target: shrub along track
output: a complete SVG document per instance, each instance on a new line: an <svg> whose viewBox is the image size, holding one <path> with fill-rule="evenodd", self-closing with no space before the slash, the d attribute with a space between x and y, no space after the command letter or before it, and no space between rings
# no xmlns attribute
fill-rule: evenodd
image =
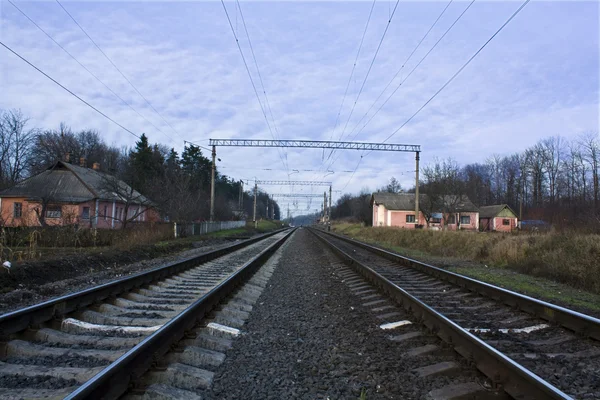
<svg viewBox="0 0 600 400"><path fill-rule="evenodd" d="M447 340L450 336L457 351L473 361L486 375L516 398L521 395L538 396L553 398L600 398L600 320L480 282L441 270L341 236L313 231L330 245L360 272L406 307L411 308L416 316L434 329ZM499 362L488 356L496 351ZM432 316L435 312L442 314L441 318ZM486 349L483 341L494 348ZM475 345L478 337L481 343Z"/></svg>
<svg viewBox="0 0 600 400"><path fill-rule="evenodd" d="M183 335L181 328L200 315L198 308L208 311L222 295L233 288L254 264L247 262L264 256L274 246L278 246L289 232L278 231L184 260L171 263L159 268L0 316L0 398L62 398L103 370L102 376L107 377L106 370L118 370L120 374L139 372L146 364L138 360L132 369L118 369L115 365L122 365L123 358L131 358L132 351L150 360L164 346L169 346L177 335ZM119 382L127 386L128 378L121 376ZM197 310L193 316L189 312L194 306ZM106 393L106 388L95 393ZM140 345L147 350L140 352Z"/></svg>

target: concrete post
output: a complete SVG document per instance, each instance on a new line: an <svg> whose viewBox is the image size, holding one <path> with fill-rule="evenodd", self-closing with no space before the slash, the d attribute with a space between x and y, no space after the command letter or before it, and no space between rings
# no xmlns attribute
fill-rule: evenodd
<svg viewBox="0 0 600 400"><path fill-rule="evenodd" d="M420 224L419 223L419 171L419 167L420 153L416 151L415 156L416 167L415 174L415 184L416 182L415 191L415 227Z"/></svg>
<svg viewBox="0 0 600 400"><path fill-rule="evenodd" d="M257 185L255 182L254 193L254 202L253 213L253 217L254 227L257 228L257 221L256 217L257 217L256 213L257 207Z"/></svg>
<svg viewBox="0 0 600 400"><path fill-rule="evenodd" d="M212 146L212 157L211 180L211 188L210 211L210 222L214 221L214 211L215 189L215 180L216 158L216 146Z"/></svg>

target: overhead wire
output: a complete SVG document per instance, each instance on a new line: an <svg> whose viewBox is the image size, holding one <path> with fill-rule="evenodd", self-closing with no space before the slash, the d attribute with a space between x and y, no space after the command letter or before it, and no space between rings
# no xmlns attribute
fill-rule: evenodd
<svg viewBox="0 0 600 400"><path fill-rule="evenodd" d="M88 38L100 52L111 64L125 80L155 113L161 118L163 122L171 128L180 138L185 139L163 116L138 89L113 61L102 49L96 42L88 33L78 22L72 15L62 4L59 0L55 0L56 2L73 21L79 28Z"/></svg>
<svg viewBox="0 0 600 400"><path fill-rule="evenodd" d="M423 57L419 61L406 76L389 95L384 102L380 105L376 111L352 138L351 140L355 140L356 138L362 131L373 119L389 101L400 88L423 62L431 53L469 9L476 0L472 0L440 37ZM350 133L351 134L358 126L385 92L401 71L404 66L409 59L408 57L405 62L397 72L377 98L372 104L365 114L364 114ZM451 0L447 5L426 34L411 54L412 55L441 17L452 2ZM331 168L339 158L339 155L329 164L328 168Z"/></svg>
<svg viewBox="0 0 600 400"><path fill-rule="evenodd" d="M417 115L436 97L461 73L492 40L516 17L531 0L525 0L511 15L490 37L456 72L418 109L399 127L386 138L382 143L386 142L391 138L412 120ZM368 156L373 151L368 151L364 156ZM357 165L356 170L362 160L363 156ZM346 185L352 180L353 175Z"/></svg>
<svg viewBox="0 0 600 400"><path fill-rule="evenodd" d="M254 81L247 62L240 45L239 40L232 23L229 14L225 5L224 0L221 0L221 3L225 12L230 28L234 37L240 54L244 65L252 85L255 95L257 99L268 128L270 133L274 140L278 140L275 137L264 108ZM279 154L282 163L286 168L286 165L281 156L281 154Z"/></svg>
<svg viewBox="0 0 600 400"><path fill-rule="evenodd" d="M7 45L0 41L0 44L19 58L35 69L56 84L73 96L92 109L102 116L121 128L130 134L139 139L141 137L135 133L116 121L82 98L63 85L29 61L15 51Z"/></svg>
<svg viewBox="0 0 600 400"><path fill-rule="evenodd" d="M398 128L383 141L384 144L414 118L422 110L457 77L486 46L512 21L531 0L525 0L521 5L502 25L469 59L456 71L446 83L441 87L413 114Z"/></svg>
<svg viewBox="0 0 600 400"><path fill-rule="evenodd" d="M120 96L96 75L91 71L83 64L71 53L56 40L46 31L38 24L28 15L11 0L7 1L16 9L61 49L70 57L82 67L87 72L107 89L116 97L123 103L126 105L138 115L155 128L157 131L170 138L170 137L154 124L143 115L134 108L126 101Z"/></svg>
<svg viewBox="0 0 600 400"><path fill-rule="evenodd" d="M397 0L393 9L390 15L384 31L373 56L360 88L352 106L349 114L343 129L338 140L341 141L343 138L349 122L352 116L359 99L363 91L373 66L375 62L387 33L399 4L399 0ZM326 161L330 159L336 151L334 148L330 153Z"/></svg>
<svg viewBox="0 0 600 400"><path fill-rule="evenodd" d="M350 84L351 84L352 79L364 41L372 15L375 4L377 0L373 0L367 20L359 45L354 61L351 71L345 90L340 107L338 111L335 123L334 128L330 136L330 140L332 140L335 134L343 106L345 102Z"/></svg>

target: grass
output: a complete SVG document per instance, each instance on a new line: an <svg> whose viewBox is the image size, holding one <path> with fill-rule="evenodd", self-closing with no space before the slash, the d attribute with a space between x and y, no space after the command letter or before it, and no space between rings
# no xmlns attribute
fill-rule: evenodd
<svg viewBox="0 0 600 400"><path fill-rule="evenodd" d="M357 224L340 223L333 226L334 231L366 242L375 243L409 257L427 262L488 282L526 294L562 304L600 311L600 235L552 233L542 234L531 234L519 233L515 234L414 230L386 227L363 227Z"/></svg>

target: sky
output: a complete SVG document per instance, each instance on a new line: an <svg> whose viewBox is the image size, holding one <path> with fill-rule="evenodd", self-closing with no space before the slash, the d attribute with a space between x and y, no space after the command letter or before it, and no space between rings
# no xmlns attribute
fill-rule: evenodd
<svg viewBox="0 0 600 400"><path fill-rule="evenodd" d="M531 1L449 84L410 121L405 123L459 70L521 5L521 1L461 1L443 2L427 1L273 2L253 1L225 2L232 28L220 1L151 2L145 1L115 2L62 1L68 11L142 95L129 84L55 1L13 1L19 8L130 106L124 103L37 28L7 0L0 0L0 41L125 128L182 152L184 140L207 146L209 138L338 140L380 142L395 143L421 145L421 166L450 156L461 164L484 161L493 154L506 155L521 151L545 137L559 135L568 139L599 130L599 3L595 1ZM325 151L317 149L293 149L217 147L219 170L232 178L249 180L310 180L333 182L333 189L351 193L378 189L394 175L406 189L414 185L414 153L395 152ZM30 118L29 127L56 129L62 121L75 130L95 128L110 145L131 146L138 139L87 106L4 48L0 46L0 109L19 109ZM263 187L270 193L322 193L323 187ZM237 36L259 97L260 104L233 35ZM299 208L315 210L321 199L300 202ZM399 84L398 90L375 115L381 104ZM375 102L398 70L398 75L384 94ZM462 16L433 49L434 45L463 12ZM357 57L371 7L373 11ZM440 18L422 42L422 38L441 14Z"/></svg>

